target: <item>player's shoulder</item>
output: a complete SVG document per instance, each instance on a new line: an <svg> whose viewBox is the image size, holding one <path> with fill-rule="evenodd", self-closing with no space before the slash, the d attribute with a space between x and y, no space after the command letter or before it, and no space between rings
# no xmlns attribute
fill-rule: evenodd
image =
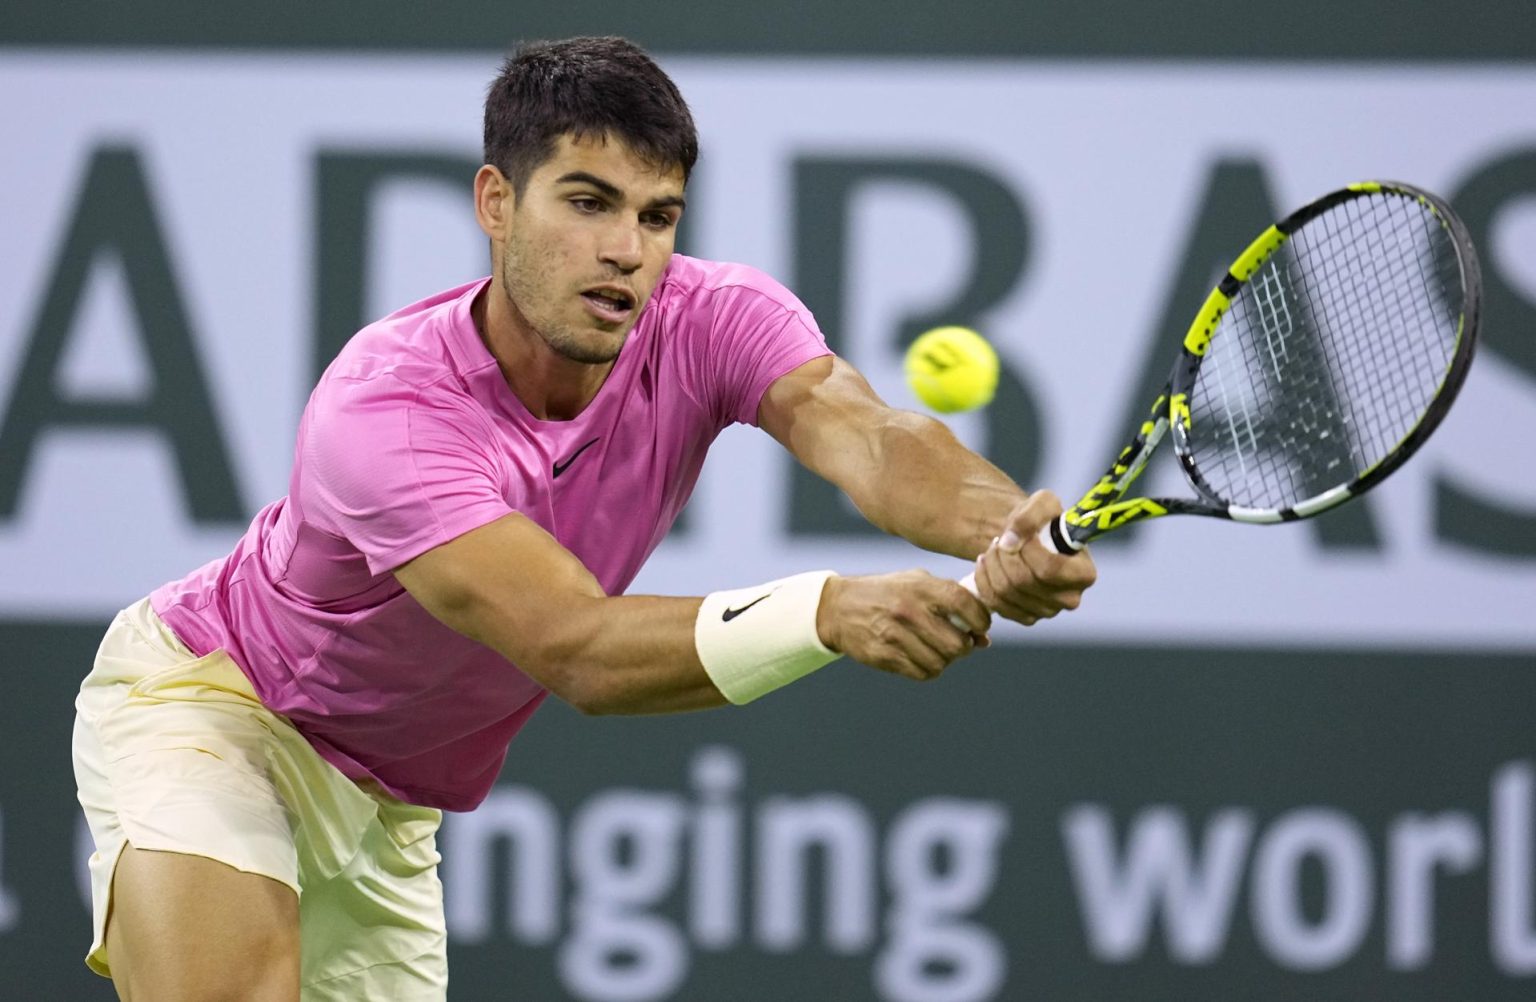
<svg viewBox="0 0 1536 1002"><path fill-rule="evenodd" d="M662 297L671 309L684 312L694 309L712 311L748 308L778 308L782 310L803 311L805 307L787 287L763 270L743 263L708 260L677 254L671 260L663 284Z"/></svg>
<svg viewBox="0 0 1536 1002"><path fill-rule="evenodd" d="M362 328L347 342L321 378L320 385L345 396L378 392L394 392L404 389L424 390L457 383L465 352L456 343L474 335L468 316L468 304L485 280L481 280L440 292L394 311Z"/></svg>

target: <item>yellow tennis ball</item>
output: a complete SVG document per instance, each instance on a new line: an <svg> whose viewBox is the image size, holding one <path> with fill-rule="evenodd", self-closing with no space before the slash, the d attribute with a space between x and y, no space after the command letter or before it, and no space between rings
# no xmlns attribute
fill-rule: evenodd
<svg viewBox="0 0 1536 1002"><path fill-rule="evenodd" d="M980 335L967 327L945 326L926 331L913 342L906 353L904 366L908 383L917 397L930 408L941 413L961 412L984 406L993 399L999 375L999 362L995 349Z"/></svg>

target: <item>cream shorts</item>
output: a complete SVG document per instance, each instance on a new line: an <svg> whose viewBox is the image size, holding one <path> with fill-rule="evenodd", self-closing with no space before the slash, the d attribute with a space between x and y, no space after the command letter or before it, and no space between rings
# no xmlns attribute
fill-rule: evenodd
<svg viewBox="0 0 1536 1002"><path fill-rule="evenodd" d="M79 795L96 846L90 862L94 940L85 962L100 975L111 976L104 938L115 866L124 846L197 855L283 882L300 896L303 1000L388 999L394 1002L439 1002L446 998L446 934L435 837L442 815L355 783L322 759L288 721L260 704L243 673L222 650L197 659L163 624L146 599L117 614L78 697L72 751Z"/></svg>

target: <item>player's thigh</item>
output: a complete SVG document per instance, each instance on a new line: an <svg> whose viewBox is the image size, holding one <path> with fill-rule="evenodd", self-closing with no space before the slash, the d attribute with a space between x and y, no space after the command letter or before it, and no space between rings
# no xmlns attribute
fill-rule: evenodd
<svg viewBox="0 0 1536 1002"><path fill-rule="evenodd" d="M299 999L300 941L298 897L290 887L274 879L245 872L208 858L179 853L144 850L126 847L115 869L106 938L114 982L126 1002L157 1002L247 1000L254 1002L295 1002Z"/></svg>

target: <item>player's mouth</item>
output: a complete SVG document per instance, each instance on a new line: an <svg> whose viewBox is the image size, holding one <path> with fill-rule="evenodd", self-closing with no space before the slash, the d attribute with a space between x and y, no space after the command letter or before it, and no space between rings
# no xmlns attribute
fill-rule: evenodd
<svg viewBox="0 0 1536 1002"><path fill-rule="evenodd" d="M599 286L584 290L581 294L589 312L603 322L614 324L622 324L630 320L634 313L638 300L632 291L615 286Z"/></svg>

